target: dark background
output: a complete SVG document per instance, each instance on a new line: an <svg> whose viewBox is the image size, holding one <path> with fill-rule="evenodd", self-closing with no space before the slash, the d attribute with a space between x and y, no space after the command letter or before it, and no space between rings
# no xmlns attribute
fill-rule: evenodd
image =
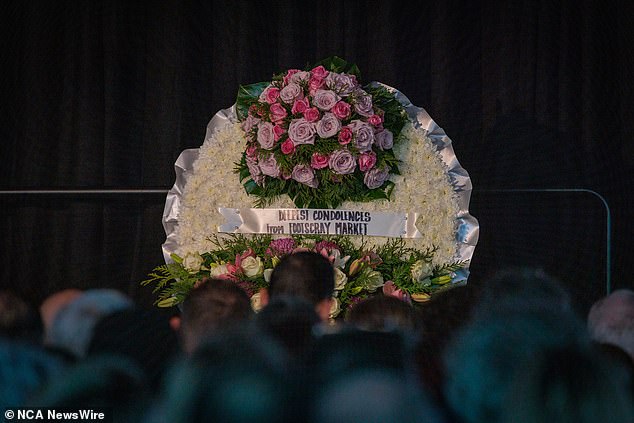
<svg viewBox="0 0 634 423"><path fill-rule="evenodd" d="M629 3L593 0L571 1L394 2L388 1L161 1L157 2L113 1L46 2L10 0L0 6L2 122L0 190L59 188L170 188L174 182L174 162L182 150L202 145L207 122L217 111L234 103L238 85L268 80L273 73L337 55L360 66L363 82L379 81L397 88L418 106L424 107L451 138L458 158L471 177L474 188L470 210L480 221L481 237L473 259L470 283L479 284L490 272L505 264L539 265L565 282L583 311L610 288L632 287L630 240L634 234L630 210L634 165L633 26ZM152 304L151 289L139 287L139 281L162 260L161 245L165 238L161 222L165 194L87 195L0 195L1 282L36 304L47 294L64 287L114 287L129 293L141 304ZM588 191L559 191L574 188Z"/></svg>

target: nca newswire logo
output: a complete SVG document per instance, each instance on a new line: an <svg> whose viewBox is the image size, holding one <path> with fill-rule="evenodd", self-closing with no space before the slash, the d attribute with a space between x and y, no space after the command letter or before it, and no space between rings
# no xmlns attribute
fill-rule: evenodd
<svg viewBox="0 0 634 423"><path fill-rule="evenodd" d="M71 421L92 422L109 422L110 420L108 411L101 409L63 409L41 408L17 408L13 409L6 409L4 412L4 422L23 421L61 422Z"/></svg>

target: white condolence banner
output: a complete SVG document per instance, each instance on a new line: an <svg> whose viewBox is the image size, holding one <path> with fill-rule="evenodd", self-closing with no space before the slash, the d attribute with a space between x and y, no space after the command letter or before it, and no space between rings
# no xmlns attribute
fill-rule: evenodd
<svg viewBox="0 0 634 423"><path fill-rule="evenodd" d="M353 235L412 238L418 238L422 236L415 225L418 214L413 212L384 212L352 210L317 209L287 209L225 208L217 208L225 219L224 223L218 227L218 231L224 233L308 235Z"/></svg>

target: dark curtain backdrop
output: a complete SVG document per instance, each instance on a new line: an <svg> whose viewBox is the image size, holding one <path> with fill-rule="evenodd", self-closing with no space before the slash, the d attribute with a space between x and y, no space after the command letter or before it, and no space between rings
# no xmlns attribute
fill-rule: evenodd
<svg viewBox="0 0 634 423"><path fill-rule="evenodd" d="M174 181L173 165L181 150L201 145L206 125L215 112L233 104L239 84L268 80L273 73L336 55L358 64L365 82L377 80L400 89L414 104L424 107L452 139L457 156L474 183L471 212L480 219L482 235L472 266L472 283L476 283L503 263L540 265L565 280L585 305L606 291L606 214L599 199L591 193L511 193L495 190L513 188L582 188L598 192L610 205L612 221L612 288L632 286L630 240L634 234L630 209L634 168L632 78L634 30L628 3L593 0L572 1L462 2L322 1L309 3L293 1L92 1L54 2L14 0L1 5L2 50L2 190L54 188L170 188ZM35 303L58 288L107 286L121 289L145 305L153 302L151 290L138 287L145 274L162 261L161 245L165 236L160 222L165 195L75 195L54 196L2 195L1 286L13 288Z"/></svg>

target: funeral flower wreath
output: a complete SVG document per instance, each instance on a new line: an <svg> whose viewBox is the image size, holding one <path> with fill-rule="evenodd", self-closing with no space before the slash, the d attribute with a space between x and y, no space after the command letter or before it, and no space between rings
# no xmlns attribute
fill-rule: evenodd
<svg viewBox="0 0 634 423"><path fill-rule="evenodd" d="M437 292L467 281L469 261L477 242L478 223L468 212L470 180L455 158L450 140L422 109L414 106L398 91L379 83L361 86L358 68L334 56L304 70L293 69L274 75L271 81L240 87L235 106L218 113L210 123L205 141L197 151L184 151L177 163L177 182L168 196L163 222L168 236L163 248L167 263L156 267L142 284L154 284L158 306L166 307L179 304L202 278L209 277L229 279L244 287L257 310L259 300L258 289L267 287L272 270L283 256L299 250L313 250L329 258L335 269L336 285L333 317L364 297L380 292L409 301L424 301ZM421 232L417 238L372 237L317 234L262 234L218 233L224 218L218 210L224 207L339 209L378 212L396 210L417 212L416 225Z"/></svg>

